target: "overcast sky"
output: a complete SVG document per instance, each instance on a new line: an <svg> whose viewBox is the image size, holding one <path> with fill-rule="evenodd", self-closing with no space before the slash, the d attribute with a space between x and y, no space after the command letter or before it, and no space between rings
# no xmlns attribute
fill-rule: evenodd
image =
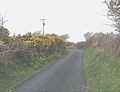
<svg viewBox="0 0 120 92"><path fill-rule="evenodd" d="M0 0L0 14L3 16L7 15L6 16L6 20L7 18L8 22L6 22L5 27L8 28L11 33L12 34L16 33L17 34L21 34L29 32L33 32L38 30L42 30L42 23L41 19L43 18L48 19L44 22L46 23L45 28L45 33L54 33L62 35L63 34L69 34L70 36L69 41L78 42L76 41L81 41L85 40L84 36L83 35L87 32L99 32L103 31L106 32L112 30L111 27L110 27L105 24L110 24L110 22L105 15L106 15L107 11L106 5L103 3L101 2L104 0Z"/></svg>

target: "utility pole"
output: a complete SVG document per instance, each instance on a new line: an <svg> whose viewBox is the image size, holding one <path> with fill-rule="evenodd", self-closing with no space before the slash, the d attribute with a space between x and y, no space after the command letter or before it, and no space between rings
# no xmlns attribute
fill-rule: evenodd
<svg viewBox="0 0 120 92"><path fill-rule="evenodd" d="M45 22L44 21L48 19L41 19L41 20L43 23L43 34L45 34L44 30Z"/></svg>

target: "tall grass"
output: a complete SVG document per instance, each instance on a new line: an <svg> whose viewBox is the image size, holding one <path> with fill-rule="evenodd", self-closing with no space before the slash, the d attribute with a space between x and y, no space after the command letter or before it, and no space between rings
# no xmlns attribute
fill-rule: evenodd
<svg viewBox="0 0 120 92"><path fill-rule="evenodd" d="M120 92L120 57L118 57L112 53L108 51L104 51L99 49L95 49L89 48L85 50L85 61L84 61L86 72L87 77L88 85L90 92Z"/></svg>

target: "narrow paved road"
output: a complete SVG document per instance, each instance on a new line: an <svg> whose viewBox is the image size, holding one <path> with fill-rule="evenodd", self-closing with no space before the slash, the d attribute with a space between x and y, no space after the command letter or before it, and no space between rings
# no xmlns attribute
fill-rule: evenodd
<svg viewBox="0 0 120 92"><path fill-rule="evenodd" d="M20 84L15 88L13 92L85 92L85 87L86 83L85 76L85 72L83 66L83 54L82 50L72 50L70 54L65 57L61 60L57 61L53 64L49 65L46 69L43 70L32 77Z"/></svg>

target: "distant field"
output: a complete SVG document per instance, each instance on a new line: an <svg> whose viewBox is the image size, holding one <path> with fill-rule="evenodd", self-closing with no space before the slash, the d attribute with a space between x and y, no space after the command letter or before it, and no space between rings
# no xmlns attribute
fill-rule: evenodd
<svg viewBox="0 0 120 92"><path fill-rule="evenodd" d="M118 57L115 55L109 52L105 51L101 51L97 49L96 50L94 49L89 48L85 50L85 61L84 61L87 77L88 86L90 91L91 92L120 92L120 57Z"/></svg>

